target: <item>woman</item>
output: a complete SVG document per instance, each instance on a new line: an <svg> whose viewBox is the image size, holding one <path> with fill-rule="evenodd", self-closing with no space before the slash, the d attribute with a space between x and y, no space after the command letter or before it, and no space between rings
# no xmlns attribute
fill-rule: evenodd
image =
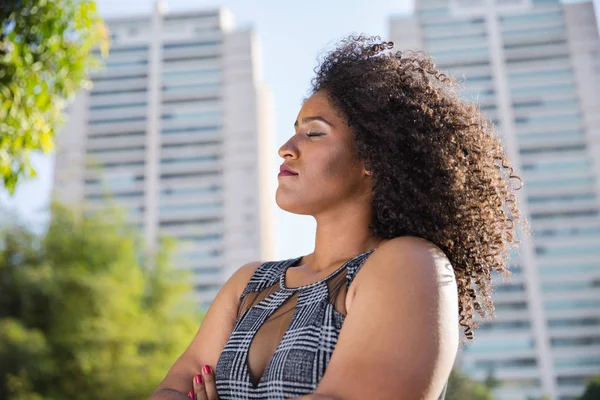
<svg viewBox="0 0 600 400"><path fill-rule="evenodd" d="M318 221L314 253L286 261L246 264L235 273L218 294L192 343L172 368L151 399L184 399L188 397L202 399L277 399L302 397L309 399L443 399L445 388L459 345L459 327L468 339L472 337L474 309L484 316L493 309L490 297L492 271L506 271L509 246L517 244L513 220L520 217L509 180L514 177L499 140L476 106L463 101L452 91L453 80L435 70L432 60L422 55L393 53L391 43L378 43L379 38L349 37L324 58L313 81L312 95L305 101L294 124L295 133L278 151L283 160L276 197L277 205L286 211L313 216Z"/></svg>

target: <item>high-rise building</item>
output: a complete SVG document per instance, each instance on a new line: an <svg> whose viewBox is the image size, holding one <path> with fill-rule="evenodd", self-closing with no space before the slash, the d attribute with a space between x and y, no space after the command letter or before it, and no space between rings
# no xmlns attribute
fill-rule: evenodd
<svg viewBox="0 0 600 400"><path fill-rule="evenodd" d="M483 380L491 373L501 383L494 391L496 398L515 400L549 396L553 399L573 399L583 392L586 380L600 373L600 169L600 44L592 3L561 4L558 0L416 0L414 16L392 18L390 37L400 49L422 49L434 56L438 68L464 81L462 95L477 102L499 131L509 157L526 185L518 194L523 214L531 223L532 236L520 234L521 250L511 257L513 275L510 280L496 279L495 297L496 319L481 325L474 341L463 349L459 357L460 367L476 379Z"/></svg>
<svg viewBox="0 0 600 400"><path fill-rule="evenodd" d="M180 245L174 266L193 270L196 298L202 307L207 307L224 281L242 264L255 260L272 259L274 254L271 181L269 176L278 172L268 161L276 158L268 151L275 148L270 119L272 114L270 96L260 77L259 51L253 30L234 30L231 14L222 9L168 14L159 2L151 16L107 19L112 39L111 49L104 69L92 75L93 89L79 94L69 107L67 125L58 135L54 195L59 201L85 203L92 210L102 207L104 190L108 189L115 201L128 211L130 223L140 228L150 249L155 248L161 235L175 237Z"/></svg>

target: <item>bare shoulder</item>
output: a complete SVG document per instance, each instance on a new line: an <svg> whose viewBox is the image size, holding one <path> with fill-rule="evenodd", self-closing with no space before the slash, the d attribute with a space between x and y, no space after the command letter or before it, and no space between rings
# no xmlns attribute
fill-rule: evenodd
<svg viewBox="0 0 600 400"><path fill-rule="evenodd" d="M389 240L379 247L367 260L351 285L349 293L348 309L350 309L352 299L358 289L365 288L374 288L385 283L402 288L406 287L417 290L416 285L429 292L448 285L452 291L456 289L454 270L447 256L437 245L423 238L412 236L403 236Z"/></svg>
<svg viewBox="0 0 600 400"><path fill-rule="evenodd" d="M402 236L390 240L385 243L372 254L365 264L370 263L373 267L364 269L373 273L386 269L401 270L396 272L409 273L416 273L433 274L438 277L440 273L447 272L454 276L452 265L446 255L437 245L423 238L412 236Z"/></svg>
<svg viewBox="0 0 600 400"><path fill-rule="evenodd" d="M237 299L241 295L244 289L253 275L256 271L263 263L262 261L252 261L241 266L231 277L228 282L232 293Z"/></svg>

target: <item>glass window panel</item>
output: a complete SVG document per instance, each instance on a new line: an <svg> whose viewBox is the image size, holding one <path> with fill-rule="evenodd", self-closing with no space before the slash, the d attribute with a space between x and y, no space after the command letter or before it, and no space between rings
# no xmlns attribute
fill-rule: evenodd
<svg viewBox="0 0 600 400"><path fill-rule="evenodd" d="M524 14L516 15L505 15L500 17L500 22L502 26L517 24L545 21L562 21L562 13L559 9L555 11L537 12L528 12Z"/></svg>
<svg viewBox="0 0 600 400"><path fill-rule="evenodd" d="M587 265L582 265L556 266L540 266L543 275L549 275L572 274L576 274L585 273L596 272L600 271L600 264L591 264Z"/></svg>
<svg viewBox="0 0 600 400"><path fill-rule="evenodd" d="M591 308L596 308L600 307L600 299L562 299L560 300L553 300L544 302L544 308L549 311L556 310L574 309Z"/></svg>

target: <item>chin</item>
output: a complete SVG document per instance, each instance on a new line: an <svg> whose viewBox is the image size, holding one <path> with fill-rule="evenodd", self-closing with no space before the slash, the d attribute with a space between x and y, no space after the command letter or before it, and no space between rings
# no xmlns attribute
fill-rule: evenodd
<svg viewBox="0 0 600 400"><path fill-rule="evenodd" d="M292 213L302 215L312 215L309 205L303 203L301 198L295 194L289 193L282 193L279 187L276 192L276 203L280 209Z"/></svg>

